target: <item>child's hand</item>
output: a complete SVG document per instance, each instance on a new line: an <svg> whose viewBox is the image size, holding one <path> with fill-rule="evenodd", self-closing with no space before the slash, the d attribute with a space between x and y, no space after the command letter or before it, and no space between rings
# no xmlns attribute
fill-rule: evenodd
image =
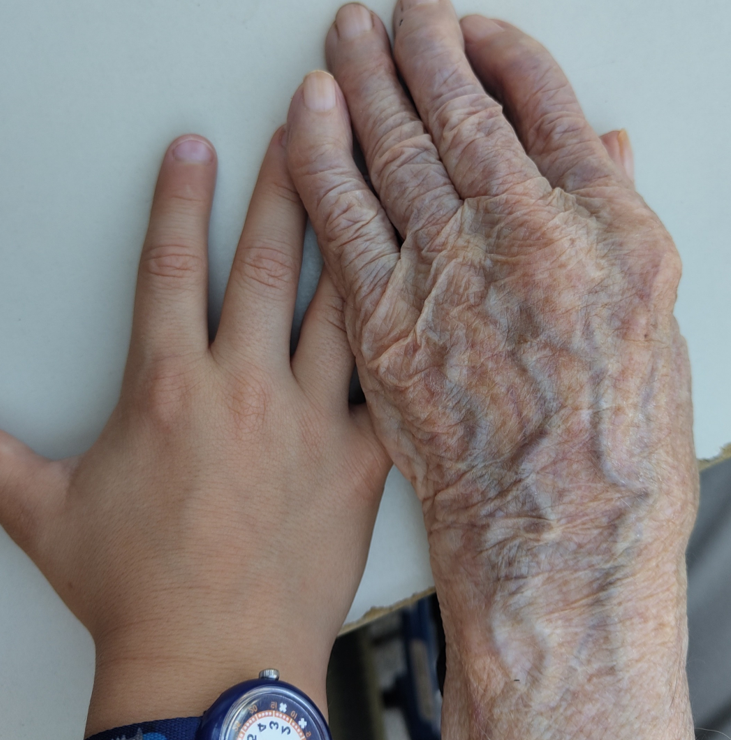
<svg viewBox="0 0 731 740"><path fill-rule="evenodd" d="M341 300L325 273L304 322L298 349L290 360L289 343L306 215L289 178L279 131L267 151L232 269L217 337L209 347L207 324L207 230L216 174L215 153L198 137L176 139L163 159L140 265L132 338L120 401L98 441L85 455L57 462L48 461L7 435L0 432L0 522L37 564L66 603L91 632L97 647L97 671L87 729L88 733L131 722L202 713L221 691L272 666L325 709L325 678L330 649L349 608L363 570L381 492L390 462L373 433L365 407L349 408L347 396L353 361L343 326Z"/></svg>

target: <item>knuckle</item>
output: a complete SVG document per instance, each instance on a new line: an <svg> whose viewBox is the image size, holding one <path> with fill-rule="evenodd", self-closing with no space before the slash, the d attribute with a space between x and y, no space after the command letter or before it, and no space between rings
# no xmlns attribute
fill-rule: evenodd
<svg viewBox="0 0 731 740"><path fill-rule="evenodd" d="M674 245L668 241L657 250L652 261L648 276L653 298L662 301L666 298L671 298L673 304L682 274L682 262L678 252Z"/></svg>
<svg viewBox="0 0 731 740"><path fill-rule="evenodd" d="M198 274L205 269L205 261L203 255L192 245L179 242L164 242L148 246L144 251L141 259L140 270L152 276L161 278L167 281L183 280Z"/></svg>
<svg viewBox="0 0 731 740"><path fill-rule="evenodd" d="M392 143L382 138L377 145L372 166L374 185L388 206L392 209L401 210L405 204L410 204L412 211L416 206L416 200L435 214L445 209L440 207L444 201L449 201L448 207L452 207L452 198L443 198L439 195L453 194L453 187L439 159L430 137L421 130L412 133L405 127L401 127L402 138Z"/></svg>
<svg viewBox="0 0 731 740"><path fill-rule="evenodd" d="M554 80L565 77L550 53L540 42L515 28L486 38L483 53L489 54L490 64L496 68L502 78L520 84L523 88L540 86L549 77Z"/></svg>
<svg viewBox="0 0 731 740"><path fill-rule="evenodd" d="M524 175L526 168L522 158L514 156L518 150L512 132L508 131L507 123L500 112L496 112L493 108L487 108L480 111L466 112L463 118L448 125L444 132L444 142L454 167L467 172L471 171L480 172L488 171L499 177L507 170L516 170ZM488 139L490 143L488 148L484 144Z"/></svg>
<svg viewBox="0 0 731 740"><path fill-rule="evenodd" d="M435 107L433 115L438 128L442 133L442 139L447 146L460 148L480 137L491 136L499 132L508 130L507 119L503 116L503 106L470 87L439 102Z"/></svg>
<svg viewBox="0 0 731 740"><path fill-rule="evenodd" d="M394 83L398 75L390 50L390 46L386 38L383 38L384 46L368 55L360 58L357 65L343 64L339 73L342 80L342 87L346 95L356 91L372 117L380 118L388 108L397 108L403 111L403 107L400 103L399 89Z"/></svg>
<svg viewBox="0 0 731 740"><path fill-rule="evenodd" d="M317 465L320 465L331 447L328 431L327 420L313 413L300 421L299 434L299 439L302 451L307 460Z"/></svg>
<svg viewBox="0 0 731 740"><path fill-rule="evenodd" d="M152 361L150 368L142 377L142 384L138 397L138 402L141 413L157 428L169 433L174 432L188 413L191 403L192 393L198 383L193 372L192 363L180 358L159 358Z"/></svg>
<svg viewBox="0 0 731 740"><path fill-rule="evenodd" d="M438 120L435 126L441 129L443 145L448 166L458 173L462 180L479 183L485 180L485 171L490 173L490 191L497 191L494 181L504 179L511 183L520 182L531 174L523 151L512 128L505 117L501 106L482 95L468 92L443 102L435 114ZM489 140L489 146L484 145Z"/></svg>
<svg viewBox="0 0 731 740"><path fill-rule="evenodd" d="M175 193L170 194L167 198L166 206L169 214L184 217L197 212L207 207L208 195L198 194L190 187Z"/></svg>
<svg viewBox="0 0 731 740"><path fill-rule="evenodd" d="M377 207L364 198L361 190L353 187L352 181L336 178L334 184L319 194L317 204L317 211L321 216L321 221L326 242L340 248L346 244L368 237L372 228L378 220L379 214Z"/></svg>
<svg viewBox="0 0 731 740"><path fill-rule="evenodd" d="M673 240L655 214L641 213L631 223L636 235L637 247L633 253L634 269L629 272L639 284L639 295L646 302L652 303L655 298L677 290L682 273L682 261Z"/></svg>
<svg viewBox="0 0 731 740"><path fill-rule="evenodd" d="M394 39L394 55L398 67L403 69L408 65L416 69L427 66L430 73L435 76L436 87L440 89L450 71L456 67L463 53L461 49L451 42L451 33L440 23L419 22L416 18L410 20L405 17L403 24L397 27L397 32Z"/></svg>
<svg viewBox="0 0 731 740"><path fill-rule="evenodd" d="M666 340L674 321L672 314L682 270L680 258L674 245L669 237L661 243L653 245L633 254L633 268L626 278L624 296L619 309L623 315L626 335L637 340Z"/></svg>
<svg viewBox="0 0 731 740"><path fill-rule="evenodd" d="M241 378L240 373L233 371L229 373L224 388L224 396L227 409L237 434L241 436L255 435L261 433L265 426L267 417L270 411L274 396L274 389L269 379L251 367L245 378Z"/></svg>
<svg viewBox="0 0 731 740"><path fill-rule="evenodd" d="M676 247L672 244L668 244L664 251L663 270L667 281L673 288L677 288L682 276L683 268L681 257Z"/></svg>
<svg viewBox="0 0 731 740"><path fill-rule="evenodd" d="M366 299L378 292L377 288L381 285L389 269L380 250L373 249L374 237L383 227L382 221L385 217L378 208L370 206L352 192L337 193L332 191L320 201L320 208L324 211L323 220L323 233L325 241L338 258L343 271L353 276L352 294L355 304L364 308Z"/></svg>
<svg viewBox="0 0 731 740"><path fill-rule="evenodd" d="M342 168L340 153L336 142L330 139L316 141L313 137L299 143L295 141L288 145L288 161L290 173L297 184L298 190L303 193L298 181L305 181L307 188L316 187L323 177L327 177L332 170L335 174L339 174L338 170ZM304 133L303 138L308 135Z"/></svg>
<svg viewBox="0 0 731 740"><path fill-rule="evenodd" d="M299 269L298 261L292 254L287 252L285 245L279 246L270 241L256 241L248 244L237 257L232 268L233 277L246 283L255 285L269 293L282 291L288 288L297 280Z"/></svg>
<svg viewBox="0 0 731 740"><path fill-rule="evenodd" d="M587 121L579 111L567 112L565 106L561 105L555 106L545 99L541 99L538 92L533 92L533 106L536 111L532 124L524 135L528 148L537 153L550 149L564 149L575 146L595 137L593 130L591 130Z"/></svg>
<svg viewBox="0 0 731 740"><path fill-rule="evenodd" d="M374 146L373 169L381 175L379 179L383 179L387 176L396 176L405 181L413 176L414 169L433 165L437 158L435 148L429 137L420 126L417 128L407 122L382 135L377 139ZM373 184L378 188L379 184L376 180Z"/></svg>
<svg viewBox="0 0 731 740"><path fill-rule="evenodd" d="M557 65L546 48L535 39L522 33L509 32L499 39L494 40L499 42L492 45L491 51L495 56L495 62L499 65L502 74L506 77L518 80L523 80L535 85L546 79L548 75L554 75L558 70Z"/></svg>

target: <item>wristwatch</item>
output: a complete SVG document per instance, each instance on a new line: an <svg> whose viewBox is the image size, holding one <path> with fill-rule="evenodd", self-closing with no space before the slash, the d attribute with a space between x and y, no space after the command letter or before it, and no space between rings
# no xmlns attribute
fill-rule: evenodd
<svg viewBox="0 0 731 740"><path fill-rule="evenodd" d="M314 703L302 692L293 686L279 680L279 672L273 668L261 672L258 679L241 683L224 692L203 716L196 740L332 740L326 721Z"/></svg>
<svg viewBox="0 0 731 740"><path fill-rule="evenodd" d="M159 720L114 728L92 736L86 740L332 740L327 723L318 708L308 696L294 686L279 680L279 672L274 669L266 669L259 674L259 678L241 683L225 691L201 717L194 717Z"/></svg>

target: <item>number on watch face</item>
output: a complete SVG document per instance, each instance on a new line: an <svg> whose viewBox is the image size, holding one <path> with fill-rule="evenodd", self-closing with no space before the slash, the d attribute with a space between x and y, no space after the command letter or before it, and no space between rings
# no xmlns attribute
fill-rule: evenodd
<svg viewBox="0 0 731 740"><path fill-rule="evenodd" d="M265 710L251 716L243 725L236 736L237 740L307 740L310 736L307 720L303 717L296 719L297 712L287 713L287 705L282 703L275 709Z"/></svg>

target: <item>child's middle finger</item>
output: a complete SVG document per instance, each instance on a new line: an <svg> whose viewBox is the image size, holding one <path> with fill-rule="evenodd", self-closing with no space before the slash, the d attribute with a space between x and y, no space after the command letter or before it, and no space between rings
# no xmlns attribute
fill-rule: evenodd
<svg viewBox="0 0 731 740"><path fill-rule="evenodd" d="M219 327L212 350L216 356L230 358L236 362L244 358L271 369L289 369L290 335L300 269L306 214L288 172L285 149L281 142L282 132L281 128L272 139L262 164L234 259L225 295Z"/></svg>

